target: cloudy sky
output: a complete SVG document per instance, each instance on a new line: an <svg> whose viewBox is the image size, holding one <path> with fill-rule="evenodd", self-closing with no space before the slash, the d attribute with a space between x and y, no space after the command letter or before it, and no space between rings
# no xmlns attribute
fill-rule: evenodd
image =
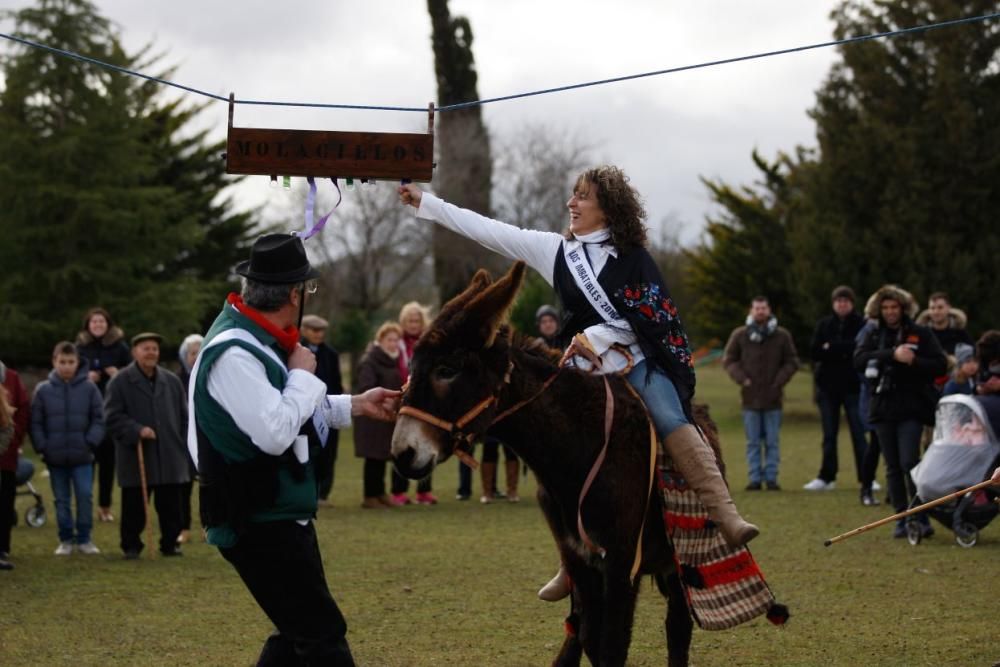
<svg viewBox="0 0 1000 667"><path fill-rule="evenodd" d="M527 123L543 123L572 131L596 146L595 157L624 167L647 201L652 224L670 215L687 243L697 239L711 206L699 176L746 184L756 178L749 154L755 147L768 157L799 144L814 145L814 127L805 113L837 53L831 48L489 105L484 113L491 130L504 135ZM173 80L222 95L234 90L238 98L341 103L423 106L436 98L428 12L421 0L375 0L310 2L171 0L94 0L102 12L120 25L127 49L134 50L151 41L179 66ZM451 0L451 13L467 15L473 27L480 96L484 98L826 41L832 32L830 0L672 0L620 2L516 0ZM340 130L421 131L427 116L411 113L274 108L237 106L236 125ZM282 194L269 189L265 177L252 177L238 189L240 204L278 210ZM226 126L226 104L214 103L201 119L222 137ZM16 8L25 2L0 0L0 6Z"/></svg>

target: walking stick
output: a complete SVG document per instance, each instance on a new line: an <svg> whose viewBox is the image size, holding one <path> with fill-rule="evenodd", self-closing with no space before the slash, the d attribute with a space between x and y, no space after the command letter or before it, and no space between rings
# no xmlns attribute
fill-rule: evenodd
<svg viewBox="0 0 1000 667"><path fill-rule="evenodd" d="M153 547L153 539L152 526L149 514L149 500L146 473L144 464L143 445L141 437L137 445L138 465L139 469L145 521L147 536L149 559L155 559L155 550Z"/></svg>
<svg viewBox="0 0 1000 667"><path fill-rule="evenodd" d="M899 519L904 518L942 504L971 492L979 490L996 483L991 480L987 480L967 488L942 497L935 500L885 518L858 528L824 541L824 546L828 547L835 543L865 532Z"/></svg>

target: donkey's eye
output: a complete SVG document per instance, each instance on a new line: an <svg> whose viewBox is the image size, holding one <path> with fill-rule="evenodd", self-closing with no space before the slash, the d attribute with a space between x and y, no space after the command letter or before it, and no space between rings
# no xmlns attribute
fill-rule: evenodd
<svg viewBox="0 0 1000 667"><path fill-rule="evenodd" d="M435 367L433 374L436 379L446 381L452 380L461 372L457 368L445 365Z"/></svg>

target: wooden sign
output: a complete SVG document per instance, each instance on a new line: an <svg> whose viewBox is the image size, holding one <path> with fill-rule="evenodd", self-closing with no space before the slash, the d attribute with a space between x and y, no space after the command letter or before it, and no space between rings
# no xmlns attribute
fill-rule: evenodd
<svg viewBox="0 0 1000 667"><path fill-rule="evenodd" d="M233 127L234 97L231 93L230 98L226 162L226 172L232 174L402 180L430 182L433 174L433 126L434 104L429 105L428 133L380 133L249 128Z"/></svg>

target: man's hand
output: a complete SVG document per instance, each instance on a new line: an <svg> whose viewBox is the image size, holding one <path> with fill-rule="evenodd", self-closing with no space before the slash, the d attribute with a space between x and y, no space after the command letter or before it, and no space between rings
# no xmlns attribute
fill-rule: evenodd
<svg viewBox="0 0 1000 667"><path fill-rule="evenodd" d="M113 378L119 371L118 367L112 366L108 366L104 368L104 372L108 375L109 378Z"/></svg>
<svg viewBox="0 0 1000 667"><path fill-rule="evenodd" d="M139 434L141 439L149 440L153 440L157 439L157 435L153 429L147 426L146 426L141 429Z"/></svg>
<svg viewBox="0 0 1000 667"><path fill-rule="evenodd" d="M305 370L311 373L315 373L316 365L316 359L314 353L307 348L298 343L290 355L288 361L288 366L289 370L298 369Z"/></svg>
<svg viewBox="0 0 1000 667"><path fill-rule="evenodd" d="M998 467L994 472L992 477L991 480L992 481L994 485L1000 485L1000 467Z"/></svg>
<svg viewBox="0 0 1000 667"><path fill-rule="evenodd" d="M351 397L351 413L355 416L360 415L386 421L395 421L396 413L401 392L377 387Z"/></svg>
<svg viewBox="0 0 1000 667"><path fill-rule="evenodd" d="M405 205L409 205L415 208L419 208L422 197L422 190L414 184L403 184L398 187L398 191L401 203Z"/></svg>
<svg viewBox="0 0 1000 667"><path fill-rule="evenodd" d="M99 371L92 370L88 372L88 378L92 383L97 384L99 383L101 375Z"/></svg>
<svg viewBox="0 0 1000 667"><path fill-rule="evenodd" d="M914 351L909 346L901 345L894 348L893 357L898 362L908 365L912 364L916 356Z"/></svg>
<svg viewBox="0 0 1000 667"><path fill-rule="evenodd" d="M749 387L753 384L751 378L747 377L741 384L745 387Z"/></svg>

